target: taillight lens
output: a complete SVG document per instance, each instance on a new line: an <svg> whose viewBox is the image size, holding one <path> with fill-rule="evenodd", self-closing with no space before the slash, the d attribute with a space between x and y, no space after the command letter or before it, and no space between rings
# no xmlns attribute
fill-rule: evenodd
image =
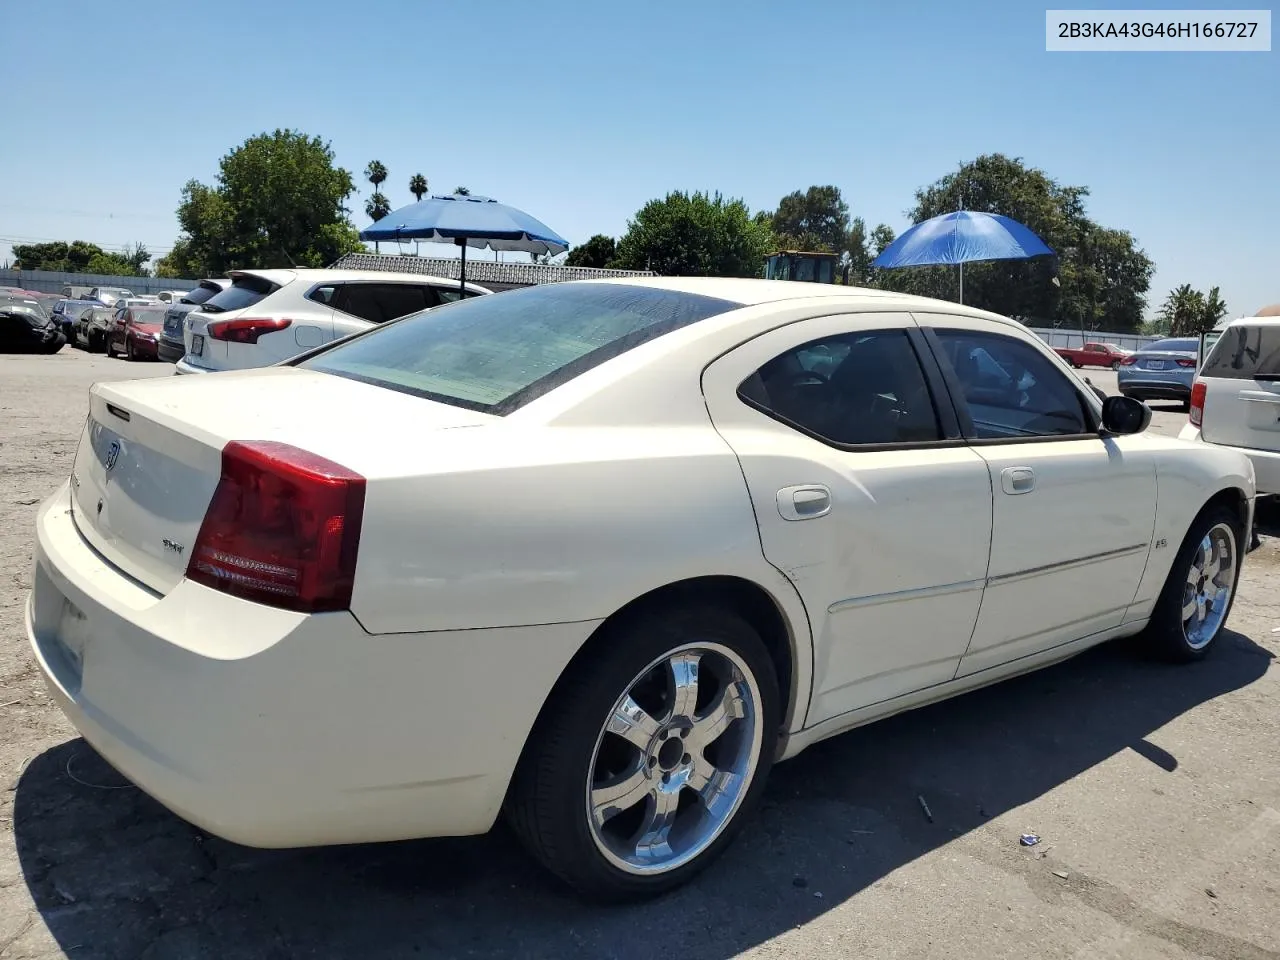
<svg viewBox="0 0 1280 960"><path fill-rule="evenodd" d="M233 342L255 344L261 336L288 328L292 323L291 319L273 318L241 318L231 320L215 321L208 324L206 333L212 339Z"/></svg>
<svg viewBox="0 0 1280 960"><path fill-rule="evenodd" d="M221 476L197 538L186 573L189 579L227 593L277 607L306 612L345 610L350 606L365 497L365 478L336 463L284 443L265 442L231 442L223 449Z"/></svg>
<svg viewBox="0 0 1280 960"><path fill-rule="evenodd" d="M1207 384L1203 381L1196 381L1193 385L1191 393L1189 412L1189 418L1192 425L1202 426L1204 405L1207 393Z"/></svg>
<svg viewBox="0 0 1280 960"><path fill-rule="evenodd" d="M1137 360L1136 356L1129 356L1123 357L1120 361L1121 365L1127 366L1135 364Z"/></svg>
<svg viewBox="0 0 1280 960"><path fill-rule="evenodd" d="M1188 358L1177 358L1176 363L1179 367L1186 368L1192 368L1196 366L1196 361Z"/></svg>

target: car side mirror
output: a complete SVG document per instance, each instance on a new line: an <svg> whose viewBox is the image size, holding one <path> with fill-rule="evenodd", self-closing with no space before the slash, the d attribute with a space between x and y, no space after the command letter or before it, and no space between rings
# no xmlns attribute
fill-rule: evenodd
<svg viewBox="0 0 1280 960"><path fill-rule="evenodd" d="M1106 432L1116 435L1129 435L1143 432L1150 424L1152 413L1146 404L1131 397L1123 396L1112 396L1105 399L1102 410L1102 426Z"/></svg>

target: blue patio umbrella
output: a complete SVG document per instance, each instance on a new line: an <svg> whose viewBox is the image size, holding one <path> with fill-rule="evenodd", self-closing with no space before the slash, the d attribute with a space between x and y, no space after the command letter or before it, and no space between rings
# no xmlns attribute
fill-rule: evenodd
<svg viewBox="0 0 1280 960"><path fill-rule="evenodd" d="M963 303L963 263L1007 259L1023 259L1055 254L1035 233L1023 224L1004 216L974 211L958 211L935 217L912 226L887 247L872 263L875 268L892 268L923 265L958 264L960 269L960 299Z"/></svg>
<svg viewBox="0 0 1280 960"><path fill-rule="evenodd" d="M529 252L535 254L559 254L570 245L542 222L522 211L487 197L456 194L450 196L436 195L393 211L360 232L360 239L371 241L393 241L408 240L451 241L461 248L461 285L466 286L466 248Z"/></svg>

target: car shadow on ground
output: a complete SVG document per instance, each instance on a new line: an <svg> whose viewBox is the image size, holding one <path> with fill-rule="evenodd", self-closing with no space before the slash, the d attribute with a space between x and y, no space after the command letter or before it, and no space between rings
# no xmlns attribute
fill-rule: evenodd
<svg viewBox="0 0 1280 960"><path fill-rule="evenodd" d="M1266 672L1273 655L1245 637L1228 631L1208 660L1185 668L1149 662L1128 643L1108 644L1061 665L881 722L820 744L774 771L763 809L721 861L687 887L657 902L617 908L592 907L573 899L524 856L501 827L486 837L300 851L253 851L203 835L128 785L80 739L36 756L18 780L14 814L17 848L30 894L58 944L75 958L257 957L635 957L727 958L809 921L905 864L967 833L966 850L1024 870L1049 870L1018 844L1019 825L990 825L990 819L1025 804L1123 750L1132 749L1165 770L1177 769L1178 759L1144 738L1198 705L1254 682Z"/></svg>

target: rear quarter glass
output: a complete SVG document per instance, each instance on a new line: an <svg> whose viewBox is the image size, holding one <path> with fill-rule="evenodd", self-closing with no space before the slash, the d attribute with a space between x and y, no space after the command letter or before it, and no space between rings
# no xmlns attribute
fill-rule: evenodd
<svg viewBox="0 0 1280 960"><path fill-rule="evenodd" d="M1219 379L1280 379L1280 324L1242 325L1231 327L1220 336L1206 358L1201 373L1201 377Z"/></svg>

